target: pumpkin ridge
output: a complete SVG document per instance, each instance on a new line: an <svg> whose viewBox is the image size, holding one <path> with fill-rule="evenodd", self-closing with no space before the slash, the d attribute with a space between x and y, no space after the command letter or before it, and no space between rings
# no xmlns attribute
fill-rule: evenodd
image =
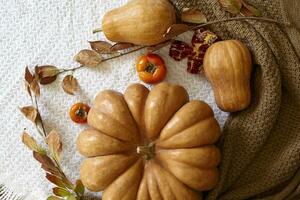
<svg viewBox="0 0 300 200"><path fill-rule="evenodd" d="M170 175L179 182L181 183L188 188L191 188L179 179L162 164L159 159L153 159L153 163L154 162L162 168L163 171L164 169L164 173L169 173L169 175ZM172 188L173 187L169 185L173 193L173 194L175 194ZM168 181L168 178L166 176L165 174L165 176ZM190 189L194 190L193 188ZM176 196L174 195L175 197L176 199ZM169 184L169 181L168 182Z"/></svg>
<svg viewBox="0 0 300 200"><path fill-rule="evenodd" d="M111 135L102 130L100 130L97 128L89 124L91 127L97 130L102 132L102 133L106 135L114 138L119 140L123 142L129 142L134 144L139 143L140 137L139 139L139 134L138 134L139 132L135 126L135 128L137 132L137 133L136 137L134 134L134 137L128 138L130 140L124 140L126 139L119 138L114 135ZM122 123L114 118L110 115L101 111L99 108L93 108L97 111L108 118L109 119L120 125L125 129L126 129L128 133L132 133L132 132L128 126ZM136 141L133 141L133 138L136 138ZM135 124L135 120L133 120L134 122ZM123 134L118 134L121 135ZM134 125L136 126L136 124ZM131 115L131 112L130 113Z"/></svg>
<svg viewBox="0 0 300 200"><path fill-rule="evenodd" d="M213 116L204 120L199 121L192 126L183 130L182 131L177 133L178 134L173 135L166 140L159 140L156 144L159 148L166 149L174 149L174 147L172 148L167 148L163 146L164 144L169 142L171 142L167 140L172 140L173 137L183 137L183 135L188 134L189 130L193 128L200 123L207 123L212 120L216 121L215 120L215 118ZM199 147L215 143L218 139L220 135L220 132L216 138L213 138L214 140L204 143L200 145L193 145L188 147L184 146L181 145L184 145L179 143L179 144L180 147L176 146L175 149L182 148L192 148ZM204 134L203 132L201 135Z"/></svg>

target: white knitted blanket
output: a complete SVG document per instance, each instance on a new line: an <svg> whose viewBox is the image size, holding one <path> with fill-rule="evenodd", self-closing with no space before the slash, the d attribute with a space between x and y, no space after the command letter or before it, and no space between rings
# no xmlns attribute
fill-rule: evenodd
<svg viewBox="0 0 300 200"><path fill-rule="evenodd" d="M0 185L5 183L6 189L4 199L15 199L10 195L10 191L22 196L29 200L45 200L50 193L53 186L45 178L45 174L40 168L40 164L32 158L32 153L21 143L21 134L24 128L39 141L42 141L31 123L20 114L18 107L30 105L30 101L24 89L23 82L24 67L28 64L31 68L36 65L49 64L65 68L78 65L73 61L73 56L80 50L88 47L88 40L101 39L102 35L93 35L91 31L101 26L101 19L105 12L126 2L125 0L110 1L106 0L53 0L49 1L43 0L0 0L0 61L1 65L0 76L0 82L1 94L0 98L1 108L0 122L2 126L0 136ZM90 103L93 98L100 90L113 89L123 92L128 84L139 81L135 71L135 59L144 51L140 51L105 63L95 69L83 69L73 73L78 80L82 90L80 95L72 96L65 94L60 86L62 77L52 84L42 87L39 103L42 115L45 120L47 130L54 129L58 130L62 137L63 143L63 157L62 166L68 176L73 180L79 177L79 167L83 158L76 151L75 142L77 135L84 127L71 122L68 116L68 111L71 105L79 101ZM177 62L168 57L169 48L165 47L159 51L166 61L168 69L167 81L180 84L188 90L191 99L200 99L205 101L213 107L215 114L222 126L228 115L222 112L216 107L210 85L202 75L193 75L186 72L186 61ZM186 34L181 38L187 41L191 39L191 34Z"/></svg>

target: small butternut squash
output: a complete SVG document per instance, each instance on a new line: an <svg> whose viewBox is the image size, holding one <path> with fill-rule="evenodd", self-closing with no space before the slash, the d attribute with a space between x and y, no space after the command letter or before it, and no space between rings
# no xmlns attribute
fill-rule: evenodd
<svg viewBox="0 0 300 200"><path fill-rule="evenodd" d="M216 102L219 108L224 111L233 112L242 110L248 107L250 103L251 97L250 84L251 72L252 66L251 55L247 47L241 42L237 40L227 40L218 42L209 47L205 55L204 60L204 67L205 75L212 85Z"/></svg>
<svg viewBox="0 0 300 200"><path fill-rule="evenodd" d="M123 6L112 10L106 13L102 21L102 29L106 37L110 40L116 42L125 42L132 43L138 45L154 45L165 41L164 34L170 26L176 22L175 10L168 0L132 0Z"/></svg>

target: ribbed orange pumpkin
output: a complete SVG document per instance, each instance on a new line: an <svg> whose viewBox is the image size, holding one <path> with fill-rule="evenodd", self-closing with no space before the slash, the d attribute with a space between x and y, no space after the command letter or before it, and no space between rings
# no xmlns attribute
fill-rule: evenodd
<svg viewBox="0 0 300 200"><path fill-rule="evenodd" d="M218 183L218 171L217 166L220 161L220 151L212 144L217 141L220 135L220 128L215 118L212 110L205 102L195 100L189 101L188 94L183 87L167 83L162 83L155 86L150 93L147 88L140 84L134 84L128 87L124 94L109 90L103 91L98 94L88 115L88 124L92 127L81 132L77 140L77 146L80 153L88 158L82 163L80 173L83 184L92 191L103 191L103 200L188 200L201 199L201 195L198 191L210 190Z"/></svg>

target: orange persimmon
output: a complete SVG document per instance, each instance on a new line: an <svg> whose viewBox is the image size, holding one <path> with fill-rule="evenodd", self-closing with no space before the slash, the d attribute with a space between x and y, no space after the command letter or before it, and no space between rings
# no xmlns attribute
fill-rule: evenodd
<svg viewBox="0 0 300 200"><path fill-rule="evenodd" d="M151 84L161 82L165 78L167 71L164 60L158 55L156 54L150 53L145 55L144 55L139 58L136 65L136 69L138 73L139 77L143 82Z"/></svg>

